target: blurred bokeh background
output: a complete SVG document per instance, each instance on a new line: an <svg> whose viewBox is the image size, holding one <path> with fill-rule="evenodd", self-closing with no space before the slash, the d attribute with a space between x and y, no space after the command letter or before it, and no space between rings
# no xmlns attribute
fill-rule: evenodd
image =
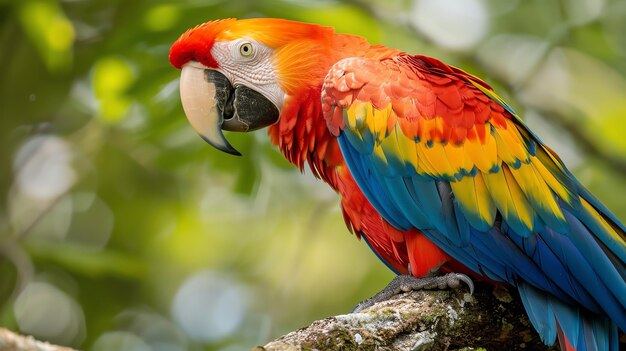
<svg viewBox="0 0 626 351"><path fill-rule="evenodd" d="M178 71L168 65L168 47L186 28L219 17L280 17L335 26L338 31L365 35L370 41L436 57L485 78L562 157L579 179L624 221L626 217L626 4L624 0L352 0L338 1L180 0L0 0L0 279L0 325L56 343L92 350L245 350L319 318L349 311L355 304L383 287L393 276L365 246L346 231L335 195L308 173L301 175L274 150L263 132L228 137L245 156L238 158L218 152L200 140L185 120L178 96Z"/></svg>

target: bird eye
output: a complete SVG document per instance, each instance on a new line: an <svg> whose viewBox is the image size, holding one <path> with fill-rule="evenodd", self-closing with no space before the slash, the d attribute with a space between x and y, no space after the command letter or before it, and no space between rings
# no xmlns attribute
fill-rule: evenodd
<svg viewBox="0 0 626 351"><path fill-rule="evenodd" d="M253 47L251 43L245 43L240 46L240 54L245 57L248 57L252 55L253 51Z"/></svg>

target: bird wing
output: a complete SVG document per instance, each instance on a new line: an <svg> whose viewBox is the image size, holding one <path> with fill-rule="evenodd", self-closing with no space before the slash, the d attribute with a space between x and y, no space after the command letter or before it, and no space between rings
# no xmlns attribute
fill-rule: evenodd
<svg viewBox="0 0 626 351"><path fill-rule="evenodd" d="M579 183L555 153L541 142L506 103L482 80L432 58L405 54L388 59L348 58L336 63L327 74L322 91L322 105L328 128L338 139L342 153L355 180L370 202L387 221L400 230L418 229L450 255L478 273L493 279L530 287L519 291L536 291L548 293L557 300L595 312L603 312L622 328L626 328L626 227ZM547 326L544 337L550 338L555 329ZM533 301L540 294L526 293Z"/></svg>

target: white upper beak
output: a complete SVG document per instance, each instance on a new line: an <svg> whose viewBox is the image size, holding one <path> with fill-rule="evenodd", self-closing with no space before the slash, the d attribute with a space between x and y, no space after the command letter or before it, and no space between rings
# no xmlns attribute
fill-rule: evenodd
<svg viewBox="0 0 626 351"><path fill-rule="evenodd" d="M193 61L183 65L180 80L180 92L182 105L187 118L190 123L195 130L207 143L221 150L231 154L240 155L238 151L231 146L225 138L222 132L222 125L224 121L222 113L217 107L216 100L216 89L215 85L207 80L206 72L207 68L198 62Z"/></svg>

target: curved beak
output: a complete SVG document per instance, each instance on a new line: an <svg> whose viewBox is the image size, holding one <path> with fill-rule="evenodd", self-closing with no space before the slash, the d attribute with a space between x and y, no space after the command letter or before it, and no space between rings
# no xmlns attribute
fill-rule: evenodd
<svg viewBox="0 0 626 351"><path fill-rule="evenodd" d="M194 61L192 61L183 66L180 81L180 91L183 108L189 122L196 131L207 143L220 150L233 155L241 155L224 137L222 130L245 132L268 126L277 122L279 117L279 112L276 106L261 94L245 86L233 87L229 80L222 73L208 68Z"/></svg>

